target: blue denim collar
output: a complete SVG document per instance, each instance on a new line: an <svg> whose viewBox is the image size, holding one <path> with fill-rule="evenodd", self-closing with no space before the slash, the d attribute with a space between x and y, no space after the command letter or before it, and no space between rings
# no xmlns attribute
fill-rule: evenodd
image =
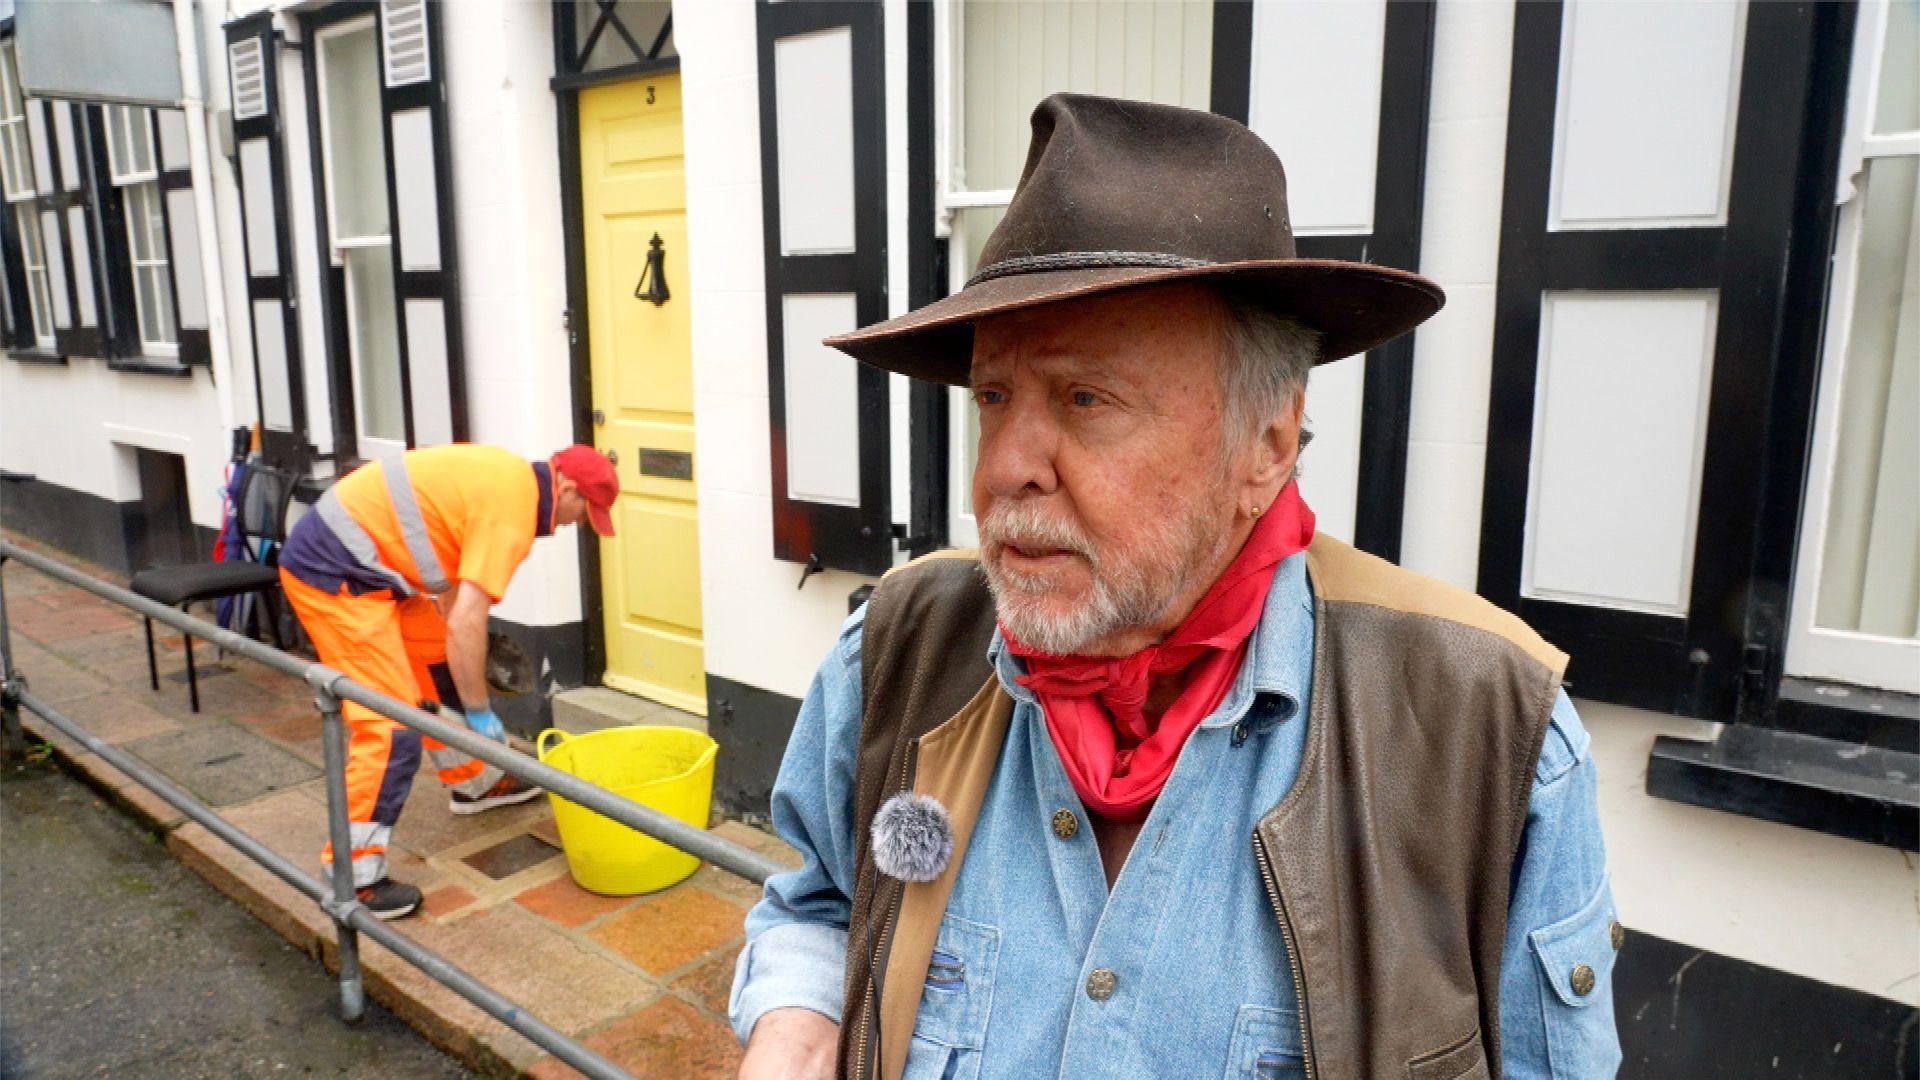
<svg viewBox="0 0 1920 1080"><path fill-rule="evenodd" d="M1276 570L1260 621L1253 632L1247 658L1222 704L1200 727L1213 728L1231 725L1248 712L1256 697L1267 698L1259 718L1269 726L1298 715L1309 688L1312 670L1314 616L1313 599L1306 571L1306 555L1301 551L1283 560ZM1005 691L1021 704L1037 704L1034 694L1015 680L1025 673L1024 663L1008 649L1001 631L996 627L987 655Z"/></svg>

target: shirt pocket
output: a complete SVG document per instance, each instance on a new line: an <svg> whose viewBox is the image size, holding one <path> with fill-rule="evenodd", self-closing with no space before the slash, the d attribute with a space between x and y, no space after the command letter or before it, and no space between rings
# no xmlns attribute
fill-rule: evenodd
<svg viewBox="0 0 1920 1080"><path fill-rule="evenodd" d="M954 1048L977 1050L982 1047L991 1008L994 973L999 945L999 933L995 928L949 915L943 917L930 961L914 1029L914 1036Z"/></svg>
<svg viewBox="0 0 1920 1080"><path fill-rule="evenodd" d="M979 1075L981 1052L992 1003L993 980L1000 937L995 928L949 915L943 918L930 959L902 1080L971 1080Z"/></svg>
<svg viewBox="0 0 1920 1080"><path fill-rule="evenodd" d="M1305 1075L1301 1049L1299 1020L1295 1012L1271 1006L1243 1005L1238 1010L1224 1074L1225 1080L1294 1080Z"/></svg>
<svg viewBox="0 0 1920 1080"><path fill-rule="evenodd" d="M1554 1077L1590 1076L1599 1062L1616 1060L1617 1040L1614 1021L1611 978L1617 954L1613 943L1616 914L1606 881L1578 912L1560 921L1531 931L1527 937L1550 992L1542 995L1543 1024L1547 1038L1550 1066Z"/></svg>

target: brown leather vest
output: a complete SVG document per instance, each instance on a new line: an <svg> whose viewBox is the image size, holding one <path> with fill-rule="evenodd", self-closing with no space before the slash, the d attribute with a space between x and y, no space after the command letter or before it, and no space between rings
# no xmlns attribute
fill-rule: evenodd
<svg viewBox="0 0 1920 1080"><path fill-rule="evenodd" d="M1314 669L1306 750L1294 787L1260 821L1247 849L1262 873L1294 969L1309 1076L1330 1079L1392 1076L1434 1080L1499 1075L1498 994L1512 860L1520 840L1534 767L1567 658L1511 615L1468 593L1417 575L1323 536L1308 550L1308 572L1315 596ZM1006 733L1012 705L984 659L994 624L992 602L972 553L942 553L903 567L883 580L869 604L863 639L863 727L856 768L857 871L849 936L839 1069L844 1077L899 1077L937 931ZM871 860L867 825L883 799L905 789L931 794L947 807L954 829L953 855L946 870L932 882L907 884L878 873Z"/></svg>

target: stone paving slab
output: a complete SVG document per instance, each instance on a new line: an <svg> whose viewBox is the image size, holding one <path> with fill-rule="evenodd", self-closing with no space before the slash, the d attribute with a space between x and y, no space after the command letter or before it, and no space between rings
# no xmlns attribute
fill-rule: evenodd
<svg viewBox="0 0 1920 1080"><path fill-rule="evenodd" d="M454 816L429 761L424 760L389 849L390 873L425 892L424 913L391 925L616 1063L642 1077L732 1077L740 1052L724 1019L744 916L760 889L707 864L681 885L644 897L599 897L577 887L560 856L534 860L495 880L463 859L505 844L536 852L561 845L546 798L474 816ZM185 667L176 634L158 633L161 691L149 690L140 625L88 594L11 563L3 571L16 655L37 696L62 709L97 737L131 751L219 805L219 813L316 878L326 832L318 718L304 684L240 658L228 658L234 672L202 683L204 712L190 714L185 689L165 678ZM315 903L91 753L28 714L28 731L52 743L61 762L164 836L172 853L296 946L337 971L333 925ZM571 1069L396 956L363 937L362 958L369 993L445 1050L488 1075L572 1076ZM794 866L797 856L769 834L736 822L720 822L713 832ZM210 665L213 651L202 642L195 655Z"/></svg>
<svg viewBox="0 0 1920 1080"><path fill-rule="evenodd" d="M316 779L321 773L312 765L233 725L220 724L157 735L129 742L125 747L213 806L225 807Z"/></svg>

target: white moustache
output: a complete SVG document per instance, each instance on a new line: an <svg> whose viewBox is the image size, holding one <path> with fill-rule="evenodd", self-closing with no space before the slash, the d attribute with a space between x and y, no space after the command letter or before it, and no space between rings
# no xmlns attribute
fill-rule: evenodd
<svg viewBox="0 0 1920 1080"><path fill-rule="evenodd" d="M980 527L981 540L991 549L1014 547L1025 549L1044 549L1068 552L1095 562L1093 546L1082 530L1072 521L1051 517L1034 504L1014 502L999 504L992 508Z"/></svg>

